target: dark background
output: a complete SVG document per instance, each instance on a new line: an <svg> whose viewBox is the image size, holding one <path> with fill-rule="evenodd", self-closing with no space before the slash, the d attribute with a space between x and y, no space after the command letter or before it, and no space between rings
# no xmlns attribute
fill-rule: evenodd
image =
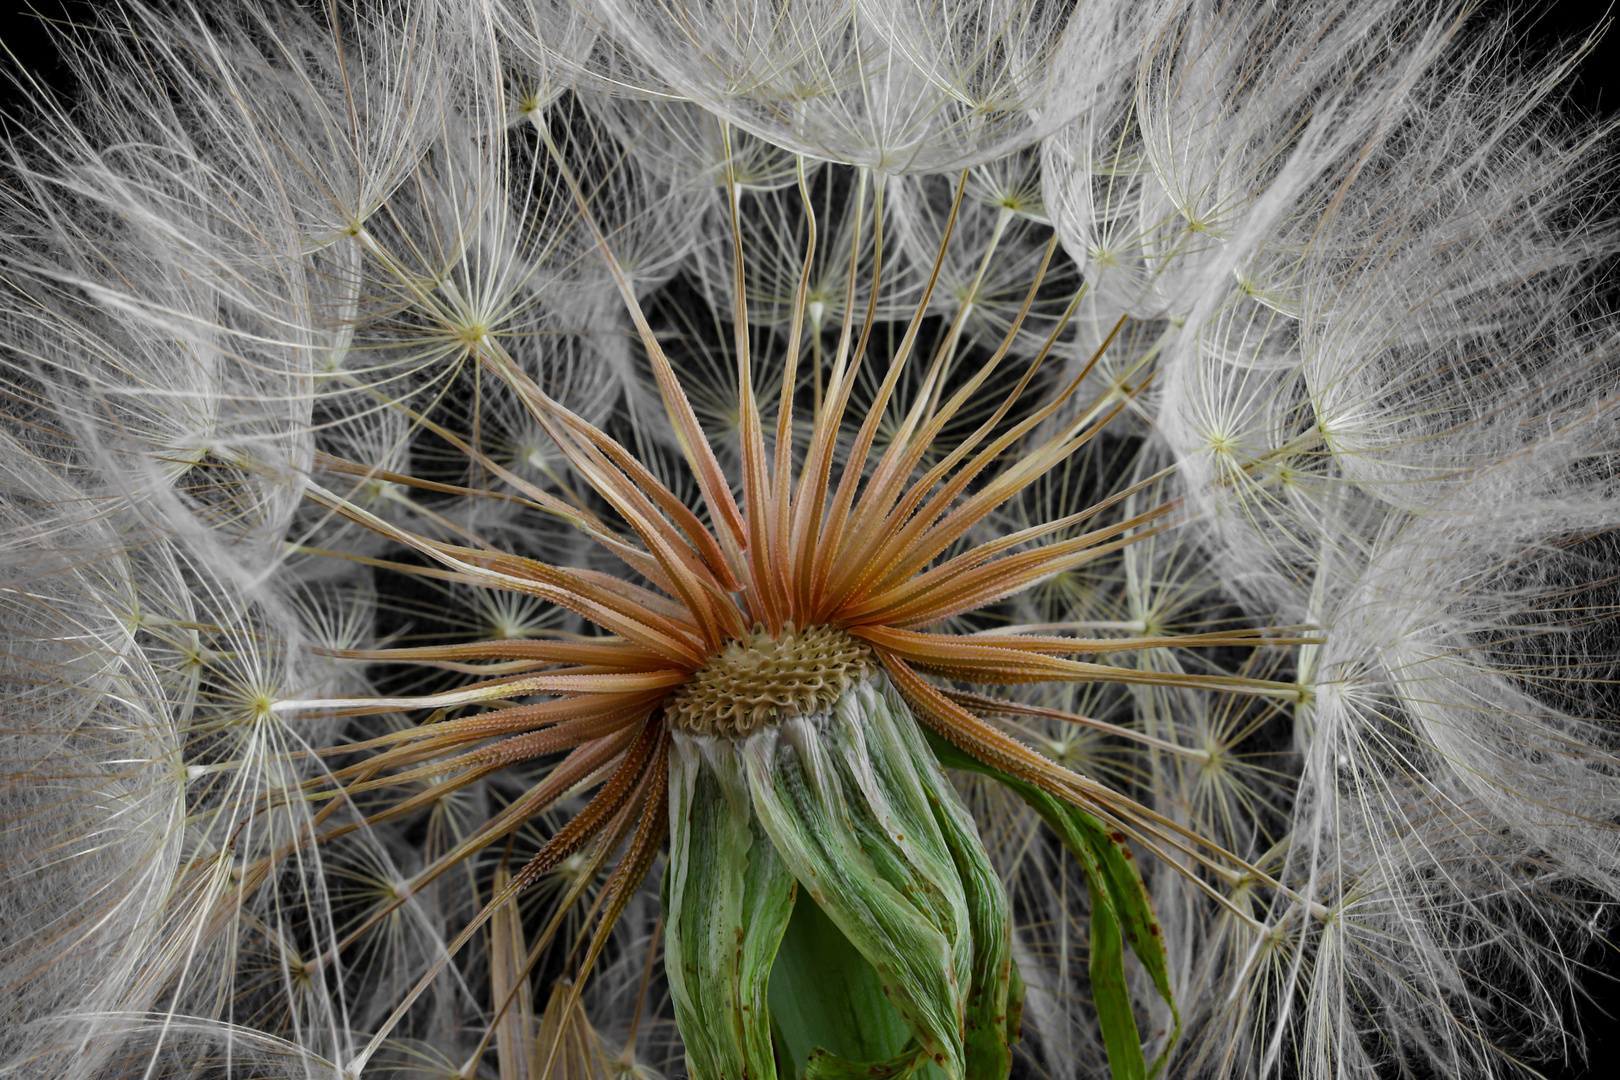
<svg viewBox="0 0 1620 1080"><path fill-rule="evenodd" d="M1620 1031L1620 951L1611 948L1587 958L1594 966L1586 981L1587 1000L1571 1007L1570 1024L1584 1032L1590 1064L1549 1061L1527 1062L1550 1080L1607 1080L1620 1075ZM19 69L59 91L71 92L70 80L58 61L49 35L44 32L43 20L83 19L97 4L92 0L41 0L31 5L0 0L0 39L11 58L0 57L0 66L11 73ZM1569 0L1544 0L1538 3L1484 3L1487 12L1513 12L1525 49L1542 54L1579 40L1599 25L1602 18L1598 6ZM1620 30L1613 31L1586 54L1571 87L1567 108L1589 115L1620 116ZM10 106L18 99L15 85L7 78L0 86L0 104Z"/></svg>

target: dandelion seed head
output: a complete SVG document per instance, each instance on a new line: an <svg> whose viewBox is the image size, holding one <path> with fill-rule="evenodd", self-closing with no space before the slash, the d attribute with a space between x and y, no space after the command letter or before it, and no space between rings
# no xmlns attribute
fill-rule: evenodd
<svg viewBox="0 0 1620 1080"><path fill-rule="evenodd" d="M902 700L925 781L1002 886L1008 959L1026 983L1020 1070L1078 1078L1119 1062L1088 953L1108 933L1094 882L1027 802L996 780L937 769L946 745L1117 827L1168 957L1161 988L1145 962L1118 977L1145 1061L1181 1076L1493 1075L1510 1029L1553 1031L1620 872L1615 839L1615 334L1599 285L1615 241L1604 130L1556 114L1557 61L1521 66L1498 29L1388 0L1276 5L800 2L763 10L621 0L461 4L117 8L64 44L85 95L70 111L43 100L10 137L4 240L0 629L0 844L0 1067L88 1076L561 1076L676 1074L702 1050L659 956L692 944L657 882L678 857L665 820L689 742L820 754L852 701ZM963 889L954 857L901 883ZM801 893L836 902L836 883L802 868ZM769 814L770 785L733 804Z"/></svg>

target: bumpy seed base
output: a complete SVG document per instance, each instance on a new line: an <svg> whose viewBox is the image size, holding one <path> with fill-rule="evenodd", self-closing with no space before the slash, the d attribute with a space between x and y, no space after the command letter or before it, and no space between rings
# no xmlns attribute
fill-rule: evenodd
<svg viewBox="0 0 1620 1080"><path fill-rule="evenodd" d="M829 709L841 694L877 670L877 665L867 645L843 631L825 626L796 631L790 627L775 640L759 632L744 640L734 640L666 700L666 713L672 726L683 733L740 739L785 717Z"/></svg>

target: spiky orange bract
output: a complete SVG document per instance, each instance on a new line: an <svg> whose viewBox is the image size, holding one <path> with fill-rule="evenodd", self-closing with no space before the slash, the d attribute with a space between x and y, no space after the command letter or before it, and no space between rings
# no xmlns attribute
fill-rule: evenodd
<svg viewBox="0 0 1620 1080"><path fill-rule="evenodd" d="M437 664L487 678L432 696L283 701L278 711L345 715L497 704L496 709L375 739L374 755L331 776L350 798L380 786L428 780L429 790L381 813L389 817L521 761L566 753L543 783L467 836L418 878L417 888L469 854L499 841L583 782L600 783L595 795L510 878L452 944L451 953L518 893L590 844L595 864L624 849L599 901L597 927L578 973L588 971L636 887L653 865L664 837L671 728L730 738L826 701L772 685L794 679L836 689L879 665L930 729L984 764L1092 812L1151 851L1190 858L1228 877L1253 868L1103 783L1072 772L1008 735L985 716L1028 714L1098 725L1085 717L940 687L931 677L999 686L1039 682L1120 682L1299 699L1298 683L1116 666L1068 657L1175 646L1290 644L1303 639L1251 630L1092 639L1031 633L982 634L927 631L1172 528L1177 505L1169 501L1121 515L1108 513L1163 478L1157 473L1089 507L972 544L976 527L1096 438L1152 378L1145 360L1126 370L1098 401L1075 400L1108 344L1033 407L1023 401L1078 303L1076 294L1039 349L1003 372L1056 248L1053 239L1001 344L972 373L952 372L964 305L931 358L915 355L966 182L959 181L928 280L893 354L873 356L876 279L863 316L851 281L837 350L812 380L799 370L809 265L819 255L802 162L799 181L810 226L783 359L775 428L768 434L754 386L738 188L729 174L741 504L722 463L563 153L538 117L531 117L626 305L711 526L630 449L550 395L511 355L497 333L468 333L460 359L509 389L577 476L632 530L634 542L621 536L577 498L561 499L419 413L412 417L515 490L535 510L564 518L652 586L494 550L471 534L467 545L430 538L388 521L343 494L311 484L309 497L327 509L438 564L434 574L474 587L525 594L576 613L604 634L576 641L496 640L430 647L340 651L355 660ZM319 462L328 473L438 490L447 486L327 456ZM850 424L851 398L866 365L887 365L858 425ZM682 694L734 685L739 656L747 668L736 700L689 709ZM970 402L994 389L997 404L963 435L942 439ZM795 432L797 400L806 381L816 386L807 432ZM379 261L392 258L363 227L355 241ZM918 366L908 408L896 405L896 388ZM544 704L509 704L536 693L549 696ZM880 422L898 417L879 449ZM881 199L871 227L882 236Z"/></svg>

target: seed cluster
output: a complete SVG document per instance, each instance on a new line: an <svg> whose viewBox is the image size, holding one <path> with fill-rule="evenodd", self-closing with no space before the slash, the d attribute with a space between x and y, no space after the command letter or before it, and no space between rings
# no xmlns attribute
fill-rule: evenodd
<svg viewBox="0 0 1620 1080"><path fill-rule="evenodd" d="M690 681L672 693L665 706L670 725L687 734L742 739L765 726L790 716L808 714L830 708L840 695L877 670L876 662L866 644L841 630L823 625L795 631L790 624L777 638L758 630L746 639L729 641Z"/></svg>

